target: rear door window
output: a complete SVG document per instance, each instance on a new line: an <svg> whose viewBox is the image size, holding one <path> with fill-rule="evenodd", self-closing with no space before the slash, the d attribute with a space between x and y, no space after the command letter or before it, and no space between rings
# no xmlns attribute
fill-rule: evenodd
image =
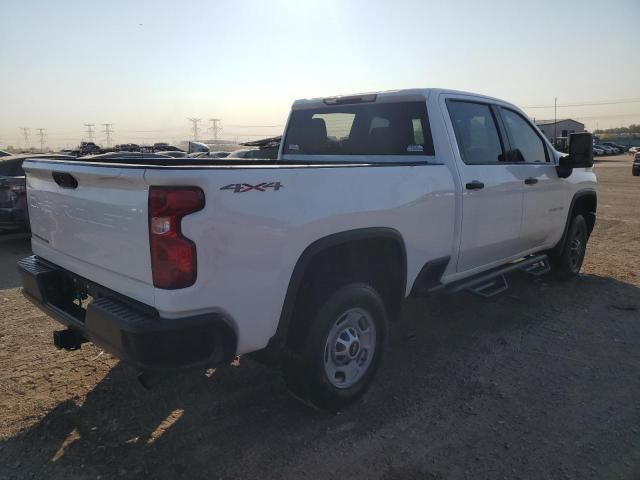
<svg viewBox="0 0 640 480"><path fill-rule="evenodd" d="M335 155L385 155L416 156L435 155L426 109L425 101L413 102L349 104L297 110L292 112L283 150L284 154Z"/></svg>
<svg viewBox="0 0 640 480"><path fill-rule="evenodd" d="M503 147L494 116L489 105L480 103L450 100L447 104L460 153L463 161L468 164L478 164L497 163L505 159Z"/></svg>

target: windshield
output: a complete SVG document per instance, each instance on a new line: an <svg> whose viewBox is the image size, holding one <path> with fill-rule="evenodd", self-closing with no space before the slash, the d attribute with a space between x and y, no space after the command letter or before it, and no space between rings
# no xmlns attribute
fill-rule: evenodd
<svg viewBox="0 0 640 480"><path fill-rule="evenodd" d="M373 155L416 156L435 155L430 131L425 102L421 101L411 102L355 104L323 107L292 111L284 146L283 154L308 155Z"/></svg>

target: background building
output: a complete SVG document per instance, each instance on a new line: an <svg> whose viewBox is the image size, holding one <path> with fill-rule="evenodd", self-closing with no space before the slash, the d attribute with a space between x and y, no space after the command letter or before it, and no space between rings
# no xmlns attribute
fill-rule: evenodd
<svg viewBox="0 0 640 480"><path fill-rule="evenodd" d="M535 122L538 127L551 142L555 145L557 137L568 137L569 133L581 132L585 132L585 126L583 123L570 119L560 119L556 120L536 120Z"/></svg>

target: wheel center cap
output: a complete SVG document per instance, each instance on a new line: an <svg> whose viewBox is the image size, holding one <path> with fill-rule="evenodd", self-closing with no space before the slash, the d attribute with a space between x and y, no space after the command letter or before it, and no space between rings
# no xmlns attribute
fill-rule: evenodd
<svg viewBox="0 0 640 480"><path fill-rule="evenodd" d="M357 354L359 350L359 342L355 341L349 346L349 352L350 356L355 357Z"/></svg>

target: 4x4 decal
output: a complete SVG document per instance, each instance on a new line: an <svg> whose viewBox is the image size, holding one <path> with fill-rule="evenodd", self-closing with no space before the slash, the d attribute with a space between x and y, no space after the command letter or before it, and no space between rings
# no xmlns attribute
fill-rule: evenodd
<svg viewBox="0 0 640 480"><path fill-rule="evenodd" d="M251 191L265 192L268 189L272 189L273 191L277 191L285 187L279 182L265 182L254 185L243 183L230 184L220 188L220 190L230 190L236 193L243 193Z"/></svg>

